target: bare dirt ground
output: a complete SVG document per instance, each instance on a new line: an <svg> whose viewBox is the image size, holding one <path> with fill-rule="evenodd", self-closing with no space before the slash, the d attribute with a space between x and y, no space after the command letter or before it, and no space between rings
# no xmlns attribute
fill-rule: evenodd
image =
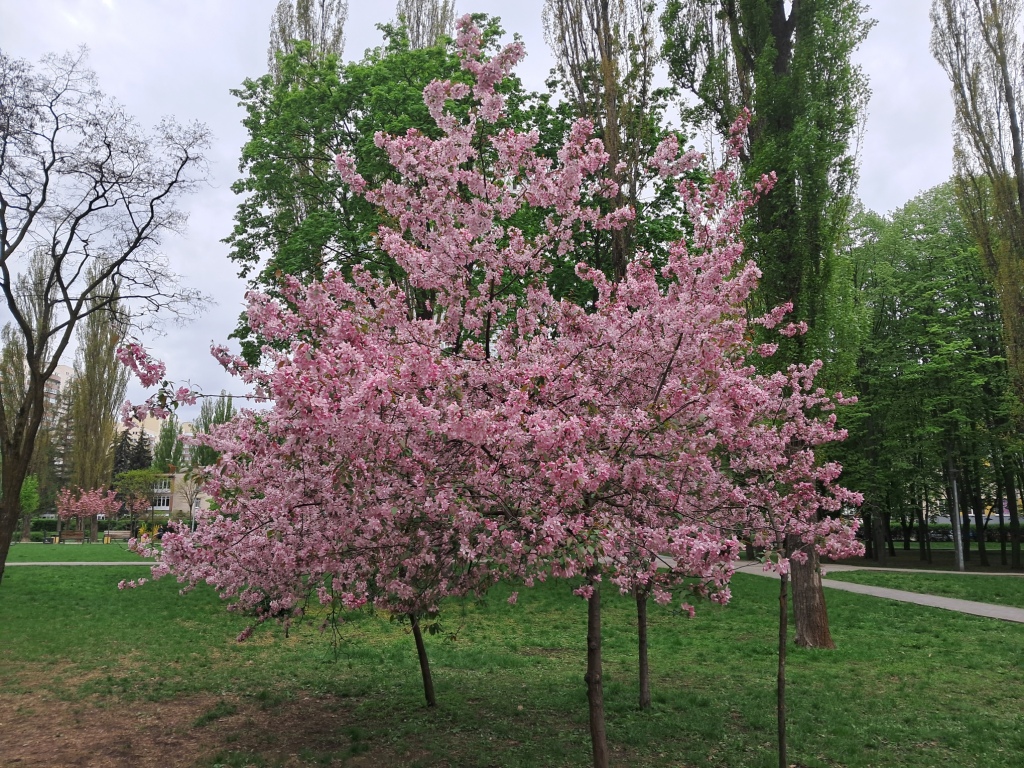
<svg viewBox="0 0 1024 768"><path fill-rule="evenodd" d="M0 766L24 768L59 768L66 766L89 768L163 768L171 766L215 766L219 755L231 752L230 767L245 766L244 754L257 755L263 759L252 764L295 768L314 764L360 768L407 765L418 757L352 741L351 715L345 705L329 698L301 698L281 702L266 710L256 702L229 697L197 696L157 702L91 697L65 702L33 685L35 674L21 672L13 691L0 688ZM213 718L209 713L224 712ZM325 754L334 758L324 762Z"/></svg>

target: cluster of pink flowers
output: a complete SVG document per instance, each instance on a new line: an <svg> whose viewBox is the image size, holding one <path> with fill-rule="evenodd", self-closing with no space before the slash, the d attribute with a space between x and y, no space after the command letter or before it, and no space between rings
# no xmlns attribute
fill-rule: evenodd
<svg viewBox="0 0 1024 768"><path fill-rule="evenodd" d="M58 493L56 501L56 511L61 520L92 517L101 514L113 517L119 513L121 506L113 491L102 489L93 489L88 491L76 490L65 488Z"/></svg>
<svg viewBox="0 0 1024 768"><path fill-rule="evenodd" d="M749 343L750 323L777 326L786 307L751 320L743 308L760 275L738 237L745 210L774 183L769 176L739 195L731 163L717 170L705 185L690 180L703 158L666 140L653 159L661 174L674 179L693 228L691 237L673 244L660 271L641 253L618 285L582 263L577 276L593 285L599 299L587 309L554 297L546 282L553 258L568 257L583 232L621 227L634 214L627 209L604 212L593 202L613 192L603 173L608 157L586 120L576 122L553 162L536 152L538 135L494 127L504 108L495 88L524 54L517 43L489 60L480 51L480 35L467 18L459 22L459 45L474 86L435 82L424 94L442 135L376 136L401 179L373 190L347 155L335 163L342 180L388 214L378 240L406 276L390 283L357 267L309 285L285 278L278 297L249 294L248 325L267 342L264 366L252 366L216 348L222 363L274 405L269 411L245 412L207 439L222 454L205 487L217 502L195 530L166 533L156 574L212 584L236 606L264 618L296 616L309 595L328 607L352 608L369 603L404 614L432 613L443 597L482 591L499 578L604 577L623 591L641 589L667 603L684 577L696 577L695 592L725 602L739 535L766 549L779 570L813 547L834 557L858 551L851 524L838 513L859 499L838 485L839 466L816 461L815 447L842 438L832 411L839 400L813 386L818 364L762 377L746 358L773 350ZM518 228L516 214L529 206L544 217L537 235ZM464 121L447 109L453 99L470 107ZM786 539L803 542L804 550L784 550ZM735 152L746 122L736 126Z"/></svg>

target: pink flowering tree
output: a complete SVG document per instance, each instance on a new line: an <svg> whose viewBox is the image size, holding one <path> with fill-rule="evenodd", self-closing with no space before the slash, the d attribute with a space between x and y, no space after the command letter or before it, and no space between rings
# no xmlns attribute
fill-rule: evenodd
<svg viewBox="0 0 1024 768"><path fill-rule="evenodd" d="M380 230L380 243L404 272L404 280L390 284L359 269L305 286L286 278L277 297L249 294L248 326L268 342L259 368L217 349L223 363L273 407L245 413L204 439L222 455L206 479L217 508L203 515L196 530L165 534L157 576L172 572L187 583L210 582L240 610L285 620L313 609L326 615L370 603L410 618L429 704L435 702L419 621L436 614L443 597L481 592L498 578L583 578L577 592L588 601L587 682L595 766L607 765L602 692L600 588L606 579L621 591L668 603L684 577L696 577L698 591L725 601L739 532L756 540L779 571L810 546L845 552L853 541L847 527L821 512L835 512L853 498L835 484L839 468L815 462L814 447L841 437L828 413L834 401L812 388L815 367L769 378L756 375L747 357L773 350L750 347L750 322L776 326L786 308L750 320L743 309L760 273L744 256L738 233L744 212L772 179L743 194L727 167L702 186L686 180L703 160L667 141L652 160L663 175L675 180L692 225L692 236L673 245L660 271L641 253L619 284L581 263L576 275L594 287L598 300L587 308L553 298L546 282L552 260L569 258L588 231L621 227L633 214L628 209L603 213L595 202L615 191L605 178L607 155L586 120L575 123L555 161L538 156L536 135L495 127L504 107L495 87L523 54L516 43L489 60L481 53L479 32L466 17L459 24L458 47L473 85L435 81L423 94L441 136L376 137L401 177L373 190L344 155L336 160L343 183L383 209L391 225ZM526 208L543 215L545 225L532 235L515 225ZM451 102L459 102L466 119L455 118ZM140 349L130 358L153 366Z"/></svg>
<svg viewBox="0 0 1024 768"><path fill-rule="evenodd" d="M84 529L83 520L102 514L111 519L117 515L121 505L112 491L105 489L92 489L88 491L64 488L58 493L56 501L56 509L58 517L62 522L72 519L77 519L80 531Z"/></svg>

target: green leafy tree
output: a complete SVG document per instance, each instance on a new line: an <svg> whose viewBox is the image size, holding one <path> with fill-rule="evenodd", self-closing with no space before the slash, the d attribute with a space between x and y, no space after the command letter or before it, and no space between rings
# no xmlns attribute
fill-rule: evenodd
<svg viewBox="0 0 1024 768"><path fill-rule="evenodd" d="M238 168L244 175L232 188L244 197L237 210L232 234L225 240L242 276L254 287L273 293L283 274L306 280L321 277L328 268L348 270L357 264L397 282L404 277L393 261L377 247L376 236L382 220L377 209L339 184L331 158L338 150L348 150L356 159L359 172L374 185L393 175L393 169L373 140L378 131L398 135L412 128L428 132L437 130L422 99L423 88L434 79L466 79L451 46L412 48L402 28L383 25L384 45L368 52L362 61L340 67L336 55L321 53L300 40L293 52L279 58L280 76L246 80L234 94L247 112L243 122L249 133ZM259 340L250 338L244 316L235 335L243 341L243 353L251 360L259 358ZM503 33L498 25L481 17L486 26L485 40L494 41ZM516 114L530 113L520 92L511 97ZM410 312L426 312L427 296L421 295ZM534 109L548 113L544 103ZM514 90L519 86L512 82L506 90Z"/></svg>
<svg viewBox="0 0 1024 768"><path fill-rule="evenodd" d="M70 467L69 484L83 490L110 486L113 470L113 451L117 437L118 411L125 398L129 374L128 369L116 359L116 349L126 334L129 320L119 302L112 302L106 309L91 313L82 324L74 365L74 374L68 385L71 429L71 444L67 457ZM109 290L116 295L116 285Z"/></svg>
<svg viewBox="0 0 1024 768"><path fill-rule="evenodd" d="M294 53L298 42L304 42L321 58L329 55L340 56L344 49L344 27L348 14L348 0L279 0L271 20L270 29L270 42L268 50L268 68L275 78L280 76L279 58Z"/></svg>
<svg viewBox="0 0 1024 768"><path fill-rule="evenodd" d="M779 177L775 188L758 203L745 233L748 252L754 255L763 274L756 298L760 309L792 302L791 319L808 323L809 332L784 342L766 365L782 367L819 358L826 361L822 382L833 387L849 378L850 371L835 370L836 349L847 345L846 325L828 300L847 227L856 175L855 140L868 98L867 82L851 57L871 28L860 0L742 0L669 0L661 20L666 39L663 49L674 83L697 97L693 118L706 122L724 136L740 110L748 109L753 116L743 160L751 180L773 171ZM816 556L793 568L793 598L798 644L814 647L833 647Z"/></svg>
<svg viewBox="0 0 1024 768"><path fill-rule="evenodd" d="M39 508L41 500L40 495L38 478L34 475L30 475L26 477L19 498L23 518L22 541L28 541L30 536L31 518Z"/></svg>
<svg viewBox="0 0 1024 768"><path fill-rule="evenodd" d="M1006 354L1019 400L1024 401L1024 141L1021 124L1021 100L1024 95L1020 75L1024 61L1021 6L1018 0L933 0L931 11L933 27L931 46L933 54L950 78L955 111L954 130L954 158L959 199L979 248L979 254L997 290L1002 314Z"/></svg>
<svg viewBox="0 0 1024 768"><path fill-rule="evenodd" d="M172 413L161 425L160 431L154 448L152 465L158 472L165 473L172 472L183 466L182 458L184 450L184 445L181 439L182 427L176 416Z"/></svg>
<svg viewBox="0 0 1024 768"><path fill-rule="evenodd" d="M152 509L152 501L154 488L160 478L161 473L152 468L128 470L114 477L113 487L123 506L123 512L129 516L133 530L139 517L144 511Z"/></svg>
<svg viewBox="0 0 1024 768"><path fill-rule="evenodd" d="M1015 497L1014 483L1004 486L1003 462L1018 455L1009 426L1008 369L1002 353L1001 322L995 289L978 260L975 241L957 203L952 181L922 194L887 218L868 213L858 219L860 244L855 251L865 304L865 336L854 384L860 401L842 415L851 436L838 450L849 485L865 494L865 512L875 556L884 559L892 546L889 531L893 519L903 528L906 547L912 527L922 528L933 499L951 496L949 466L956 467L966 493L963 506L984 530L984 511L983 496L1002 484L1004 497ZM1019 554L1019 527L1013 505L1014 548ZM984 536L977 536L979 558L986 559Z"/></svg>
<svg viewBox="0 0 1024 768"><path fill-rule="evenodd" d="M209 398L203 400L199 415L193 422L193 435L209 434L216 425L227 423L235 416L235 410L231 396L223 391L217 399ZM218 457L218 453L212 448L206 445L197 444L190 447L190 467L194 469L200 467L214 465Z"/></svg>
<svg viewBox="0 0 1024 768"><path fill-rule="evenodd" d="M397 25L404 28L411 48L416 49L428 48L439 44L443 38L452 36L455 19L455 5L453 0L398 0L396 8Z"/></svg>

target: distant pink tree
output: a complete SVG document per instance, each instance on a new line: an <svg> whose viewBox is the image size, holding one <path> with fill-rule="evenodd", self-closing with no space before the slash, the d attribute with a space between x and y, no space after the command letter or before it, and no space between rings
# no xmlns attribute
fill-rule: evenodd
<svg viewBox="0 0 1024 768"><path fill-rule="evenodd" d="M343 182L385 211L393 225L380 229L380 244L405 272L405 280L390 284L356 267L349 279L335 272L308 286L286 278L277 297L249 294L248 325L268 342L260 368L217 349L221 362L274 405L267 411L248 411L204 439L222 454L206 481L216 509L202 514L197 529L166 534L156 576L172 572L185 582L208 582L260 620L301 615L311 598L331 610L373 605L410 617L429 705L435 702L419 621L436 613L443 597L481 592L504 575L525 580L584 577L576 592L588 600L588 693L595 766L606 766L601 662L600 585L606 578L621 590L669 602L683 577L697 578L696 591L725 602L738 533L753 538L780 572L812 546L838 555L856 548L850 527L834 514L857 499L837 485L838 466L816 462L814 447L842 437L829 413L837 401L812 386L817 365L767 377L757 375L747 358L773 350L750 345L750 323L777 326L787 308L751 320L743 309L760 273L744 256L739 231L745 209L772 185L770 177L743 193L728 165L702 186L687 179L704 160L667 140L652 160L664 176L675 179L694 232L673 246L660 271L641 253L619 284L581 263L576 275L594 285L599 299L589 308L554 299L546 283L553 257L568 257L584 232L622 226L633 214L624 209L604 213L592 202L615 192L604 176L607 155L586 120L575 123L554 162L537 154L537 135L496 128L504 106L495 88L523 54L517 42L489 60L481 51L480 34L467 17L460 21L457 45L473 85L435 81L423 93L442 135L376 136L401 179L372 190L347 156L336 159ZM529 235L513 223L526 206L546 217L539 234ZM164 373L140 348L126 355L158 379ZM458 120L447 105L458 101L469 117Z"/></svg>
<svg viewBox="0 0 1024 768"><path fill-rule="evenodd" d="M94 517L101 514L111 518L115 517L118 513L121 505L112 491L105 489L92 489L88 490L63 488L58 494L56 500L56 510L59 520L64 521L72 519L78 519L79 530L83 529L85 519Z"/></svg>

